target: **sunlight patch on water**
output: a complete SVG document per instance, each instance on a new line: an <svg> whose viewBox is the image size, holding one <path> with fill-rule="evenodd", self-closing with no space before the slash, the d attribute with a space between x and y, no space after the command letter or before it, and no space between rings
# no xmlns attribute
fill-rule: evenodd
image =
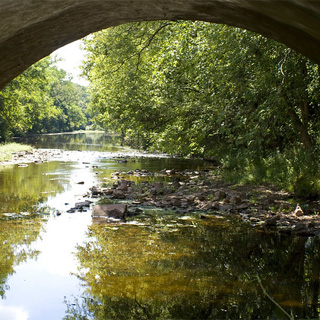
<svg viewBox="0 0 320 320"><path fill-rule="evenodd" d="M57 218L53 218L48 221L45 233L40 235L41 240L36 242L35 247L42 252L38 258L35 267L40 270L44 270L50 274L63 276L67 276L71 273L77 271L77 264L72 254L76 245L84 240L87 228L91 221L91 217L90 213L78 213L75 215L63 215Z"/></svg>
<svg viewBox="0 0 320 320"><path fill-rule="evenodd" d="M1 305L1 300L0 302L0 319L7 320L25 320L29 319L29 316L27 312L22 308L13 306L5 306Z"/></svg>

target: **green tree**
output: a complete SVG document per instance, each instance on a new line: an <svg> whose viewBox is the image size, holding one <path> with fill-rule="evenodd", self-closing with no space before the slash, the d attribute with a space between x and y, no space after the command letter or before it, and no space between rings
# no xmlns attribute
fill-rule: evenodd
<svg viewBox="0 0 320 320"><path fill-rule="evenodd" d="M97 122L108 129L130 138L142 146L184 156L197 156L220 159L226 168L235 169L239 176L250 176L262 180L274 180L276 170L281 171L278 182L289 184L307 174L306 181L319 171L316 163L319 141L317 133L319 129L319 77L318 66L285 46L248 31L221 25L183 21L173 22L159 21L128 24L99 32L85 42L88 57L84 67L85 73L91 83L91 112Z"/></svg>
<svg viewBox="0 0 320 320"><path fill-rule="evenodd" d="M56 67L55 62L52 58L48 57L36 63L14 80L0 92L0 141L5 141L13 135L21 135L29 133L41 133L65 131L84 129L87 123L86 108L88 101L88 96L85 88L71 82L64 70L60 70Z"/></svg>

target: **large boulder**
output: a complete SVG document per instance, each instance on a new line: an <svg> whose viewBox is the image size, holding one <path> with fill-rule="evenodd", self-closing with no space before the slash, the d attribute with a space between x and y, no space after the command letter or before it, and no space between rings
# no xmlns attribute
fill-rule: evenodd
<svg viewBox="0 0 320 320"><path fill-rule="evenodd" d="M126 220L127 206L128 205L120 204L109 204L105 205L95 205L93 208L92 215L94 222L99 223L107 222L124 221Z"/></svg>

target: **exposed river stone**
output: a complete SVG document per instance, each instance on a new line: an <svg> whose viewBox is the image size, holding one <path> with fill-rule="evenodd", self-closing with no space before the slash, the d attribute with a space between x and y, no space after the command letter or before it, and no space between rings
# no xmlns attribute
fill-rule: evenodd
<svg viewBox="0 0 320 320"><path fill-rule="evenodd" d="M110 204L106 205L95 205L93 208L92 212L93 222L96 223L112 222L118 220L125 221L127 210L127 206L123 204Z"/></svg>
<svg viewBox="0 0 320 320"><path fill-rule="evenodd" d="M294 198L289 193L269 187L259 186L235 186L223 184L213 173L206 171L195 172L187 170L181 172L166 169L154 174L145 170L142 176L146 179L136 183L124 177L135 175L141 177L141 171L118 172L112 175L117 181L109 188L102 188L95 186L91 188L92 195L102 195L116 201L129 201L130 208L149 206L153 206L166 209L170 209L182 214L193 212L201 212L214 215L221 215L238 217L255 227L270 231L274 230L279 232L304 236L320 234L320 218L312 213L312 207L318 207L317 203L310 206L308 213L303 211L299 204L287 200ZM161 178L166 180L160 181L153 181L153 179L161 180ZM169 174L171 181L167 180Z"/></svg>

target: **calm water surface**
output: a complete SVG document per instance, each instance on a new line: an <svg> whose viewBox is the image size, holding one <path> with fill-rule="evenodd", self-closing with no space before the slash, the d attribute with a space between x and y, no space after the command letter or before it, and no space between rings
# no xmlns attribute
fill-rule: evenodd
<svg viewBox="0 0 320 320"><path fill-rule="evenodd" d="M91 212L66 213L76 202L81 201L91 186L105 180L116 170L146 169L154 172L165 168L196 169L204 167L205 163L163 158L144 158L136 162L118 163L116 159L93 151L115 152L117 154L135 152L119 145L115 138L99 133L81 134L49 135L33 138L33 143L42 148L64 148L75 152L72 160L63 159L41 164L30 164L26 167L10 166L0 167L0 320L49 319L260 319L288 319L291 314L294 319L319 319L320 244L317 238L292 237L272 233L268 234L257 231L235 219L226 219L214 214L203 220L200 213L182 214L148 208L139 217L131 218L126 224L92 225ZM263 289L273 298L274 302L265 295ZM80 156L78 150L84 151Z"/></svg>

